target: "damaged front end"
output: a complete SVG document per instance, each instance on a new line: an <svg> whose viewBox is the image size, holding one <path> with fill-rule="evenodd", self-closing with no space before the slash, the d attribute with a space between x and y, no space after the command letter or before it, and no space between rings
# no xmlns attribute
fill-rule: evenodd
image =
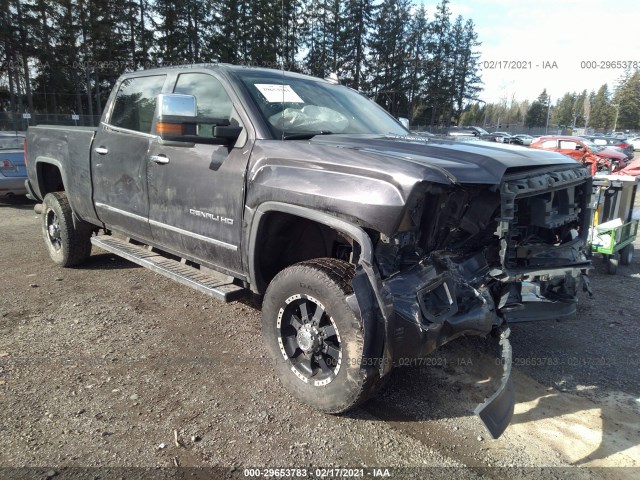
<svg viewBox="0 0 640 480"><path fill-rule="evenodd" d="M504 370L504 375L499 390L476 410L494 439L501 435L511 419L514 405L511 381L511 349L508 338L507 323L570 317L575 315L577 287L590 265L583 251L588 230L589 215L587 209L592 182L586 168L573 166L560 166L550 172L532 169L508 171L500 185L447 185L425 182L413 195L398 233L390 237L381 237L375 246L375 257L382 280L382 295L387 308L385 363L394 364L400 359L422 357L461 335L500 335Z"/></svg>

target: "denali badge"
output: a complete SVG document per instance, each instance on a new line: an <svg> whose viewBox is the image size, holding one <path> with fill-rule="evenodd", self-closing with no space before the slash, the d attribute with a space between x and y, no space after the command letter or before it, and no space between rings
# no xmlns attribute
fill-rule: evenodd
<svg viewBox="0 0 640 480"><path fill-rule="evenodd" d="M233 219L214 214L193 209L189 209L189 213L192 215L209 219L215 221L225 223L229 225L233 225L234 221Z"/></svg>

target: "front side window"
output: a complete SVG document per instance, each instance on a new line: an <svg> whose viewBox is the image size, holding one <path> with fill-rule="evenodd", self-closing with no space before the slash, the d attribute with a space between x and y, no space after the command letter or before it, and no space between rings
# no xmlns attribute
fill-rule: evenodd
<svg viewBox="0 0 640 480"><path fill-rule="evenodd" d="M165 81L166 75L157 75L155 76L150 76L131 78L123 81L119 89L115 99L110 121L111 125L139 132L150 133L154 118L157 96L161 93Z"/></svg>
<svg viewBox="0 0 640 480"><path fill-rule="evenodd" d="M545 140L541 145L541 147L544 149L552 149L557 148L557 142L554 140Z"/></svg>
<svg viewBox="0 0 640 480"><path fill-rule="evenodd" d="M196 97L197 113L198 118L207 117L224 121L230 121L233 110L233 106L232 101L219 80L209 74L201 73L188 73L179 75L174 91L174 93L179 94L191 95ZM200 124L198 127L198 135L202 136L211 137L214 125L210 124Z"/></svg>

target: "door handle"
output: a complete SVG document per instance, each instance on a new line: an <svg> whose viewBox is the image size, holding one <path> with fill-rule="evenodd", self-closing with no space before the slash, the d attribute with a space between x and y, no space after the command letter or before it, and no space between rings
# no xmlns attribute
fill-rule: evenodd
<svg viewBox="0 0 640 480"><path fill-rule="evenodd" d="M158 155L153 155L149 158L157 164L168 164L169 162L169 158L162 154Z"/></svg>
<svg viewBox="0 0 640 480"><path fill-rule="evenodd" d="M108 153L108 149L105 147L99 146L101 147L97 147L93 150L97 153L101 155L105 155Z"/></svg>

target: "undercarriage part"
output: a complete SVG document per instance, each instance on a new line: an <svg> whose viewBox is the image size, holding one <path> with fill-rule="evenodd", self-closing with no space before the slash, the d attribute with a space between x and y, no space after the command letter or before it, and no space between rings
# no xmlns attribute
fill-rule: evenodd
<svg viewBox="0 0 640 480"><path fill-rule="evenodd" d="M476 408L474 413L480 418L489 432L493 439L499 438L505 430L509 424L513 415L515 402L513 383L511 379L512 361L512 348L509 340L510 328L504 328L501 333L499 344L501 348L501 360L503 367L503 374L500 386L494 394Z"/></svg>

